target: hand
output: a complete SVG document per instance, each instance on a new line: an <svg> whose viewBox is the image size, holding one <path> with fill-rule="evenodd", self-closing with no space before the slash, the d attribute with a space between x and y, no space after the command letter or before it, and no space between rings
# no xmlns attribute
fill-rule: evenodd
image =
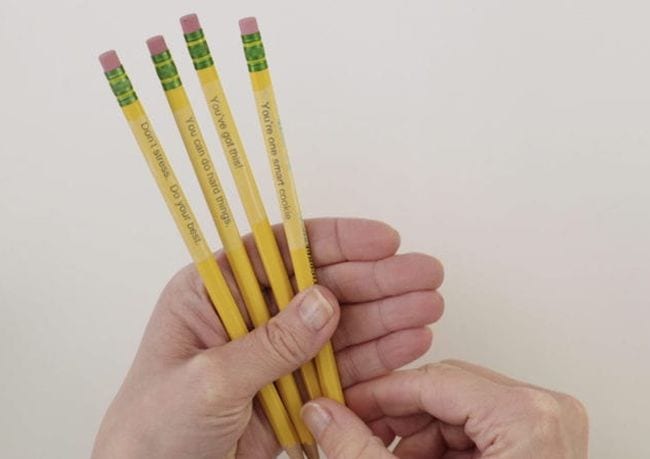
<svg viewBox="0 0 650 459"><path fill-rule="evenodd" d="M313 357L332 334L343 386L348 389L362 382L385 374L415 359L427 351L431 342L431 332L426 326L439 318L443 308L442 297L435 291L442 281L442 268L435 259L421 254L394 255L399 245L399 235L385 224L359 219L319 219L306 222L320 287L297 295L289 307L272 319L266 327L258 329L241 339L229 342L194 267L186 267L173 278L163 292L153 313L130 371L103 420L95 445L93 458L221 458L235 448L238 458L276 457L280 449L262 412L251 400L261 387L294 370ZM315 328L301 321L300 305L316 305L326 298L331 313ZM250 235L245 241L259 279L271 304L265 273ZM224 255L220 252L217 257L237 301L241 301ZM276 227L276 235L289 267L286 243L280 227Z"/></svg>
<svg viewBox="0 0 650 459"><path fill-rule="evenodd" d="M587 458L588 426L586 412L580 403L572 397L522 383L482 367L459 361L447 361L443 363L428 365L420 369L394 373L376 380L356 385L347 391L350 409L344 407L331 400L320 399L303 406L302 416L329 459L434 458ZM392 454L385 448L397 436L402 437Z"/></svg>

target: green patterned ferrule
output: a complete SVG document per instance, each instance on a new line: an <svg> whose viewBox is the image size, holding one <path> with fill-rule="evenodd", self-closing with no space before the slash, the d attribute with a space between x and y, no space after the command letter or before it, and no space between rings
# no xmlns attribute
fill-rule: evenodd
<svg viewBox="0 0 650 459"><path fill-rule="evenodd" d="M249 72L256 72L264 70L268 68L268 64L266 59L265 52L260 33L256 31L255 33L241 36L244 48L244 52L246 59Z"/></svg>
<svg viewBox="0 0 650 459"><path fill-rule="evenodd" d="M185 41L195 69L200 70L214 65L214 63L202 29L199 29L195 31L184 35Z"/></svg>
<svg viewBox="0 0 650 459"><path fill-rule="evenodd" d="M128 77L122 65L110 71L104 73L114 94L115 95L120 106L126 106L138 100L138 98Z"/></svg>
<svg viewBox="0 0 650 459"><path fill-rule="evenodd" d="M159 54L151 56L155 66L156 72L161 82L162 86L165 91L169 91L182 85L177 69L168 49Z"/></svg>

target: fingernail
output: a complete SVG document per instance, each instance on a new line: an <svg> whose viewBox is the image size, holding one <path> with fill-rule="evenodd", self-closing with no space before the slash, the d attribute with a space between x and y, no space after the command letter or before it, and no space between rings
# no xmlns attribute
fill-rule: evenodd
<svg viewBox="0 0 650 459"><path fill-rule="evenodd" d="M301 414L303 419L314 436L318 437L332 421L332 418L328 410L314 402L309 402L302 407Z"/></svg>
<svg viewBox="0 0 650 459"><path fill-rule="evenodd" d="M299 306L299 313L301 318L306 325L314 330L319 330L325 326L334 313L333 307L317 288L312 288L308 293Z"/></svg>

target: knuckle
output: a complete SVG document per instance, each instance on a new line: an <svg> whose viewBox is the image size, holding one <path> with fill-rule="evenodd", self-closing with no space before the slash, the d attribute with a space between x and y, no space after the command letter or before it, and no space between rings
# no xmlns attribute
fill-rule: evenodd
<svg viewBox="0 0 650 459"><path fill-rule="evenodd" d="M273 317L262 330L261 337L279 360L283 363L292 365L307 360L309 355L295 335L295 333L279 321Z"/></svg>
<svg viewBox="0 0 650 459"><path fill-rule="evenodd" d="M193 387L197 388L196 393L201 399L202 404L207 407L212 407L221 403L224 395L230 385L226 380L224 372L218 370L223 367L218 364L218 356L214 355L209 356L204 353L200 353L192 358L188 363L189 387Z"/></svg>
<svg viewBox="0 0 650 459"><path fill-rule="evenodd" d="M587 412L583 404L575 398L568 395L525 386L516 388L517 396L514 403L519 403L524 411L524 421L530 428L529 438L534 441L547 443L565 444L579 440L587 443L588 433L588 419Z"/></svg>
<svg viewBox="0 0 650 459"><path fill-rule="evenodd" d="M208 357L205 353L199 353L190 360L188 364L190 377L194 380L198 382L204 379L209 379L214 371L216 365L213 362L213 358Z"/></svg>
<svg viewBox="0 0 650 459"><path fill-rule="evenodd" d="M581 401L574 397L567 394L561 393L557 395L560 401L574 421L580 426L585 427L589 425L589 419L588 412L585 406Z"/></svg>
<svg viewBox="0 0 650 459"><path fill-rule="evenodd" d="M448 359L437 362L427 364L420 368L426 375L430 377L434 377L443 374L448 374L454 372L458 372L460 369L453 364L454 360Z"/></svg>
<svg viewBox="0 0 650 459"><path fill-rule="evenodd" d="M445 359L440 362L440 363L445 365L445 366L457 368L458 369L464 362L458 359Z"/></svg>
<svg viewBox="0 0 650 459"><path fill-rule="evenodd" d="M515 388L516 391L521 401L528 410L529 412L534 413L539 417L558 417L561 413L561 407L558 399L548 392L530 387L524 386Z"/></svg>
<svg viewBox="0 0 650 459"><path fill-rule="evenodd" d="M529 421L533 422L536 427L536 431L543 436L555 436L561 428L563 416L563 410L560 401L550 393L530 387L515 387L518 400L521 404Z"/></svg>
<svg viewBox="0 0 650 459"><path fill-rule="evenodd" d="M185 287L191 280L192 275L194 272L191 265L188 265L177 271L171 278L166 286L166 289L176 289L180 287Z"/></svg>
<svg viewBox="0 0 650 459"><path fill-rule="evenodd" d="M193 293L196 290L197 284L198 273L192 270L190 266L186 266L174 274L165 286L162 291L159 299L159 303L164 303L168 308L178 304L179 297L183 297L185 292L189 291Z"/></svg>

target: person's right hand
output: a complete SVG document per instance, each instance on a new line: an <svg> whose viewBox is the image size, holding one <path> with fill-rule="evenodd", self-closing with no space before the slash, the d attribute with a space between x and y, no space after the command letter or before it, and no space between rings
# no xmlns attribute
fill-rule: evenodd
<svg viewBox="0 0 650 459"><path fill-rule="evenodd" d="M303 406L303 417L329 459L435 458L586 458L588 448L588 423L585 409L578 401L570 396L522 383L482 367L459 361L446 361L442 363L428 365L416 370L398 372L350 388L346 393L350 409L328 399L320 399ZM397 436L402 438L391 454L386 448Z"/></svg>

